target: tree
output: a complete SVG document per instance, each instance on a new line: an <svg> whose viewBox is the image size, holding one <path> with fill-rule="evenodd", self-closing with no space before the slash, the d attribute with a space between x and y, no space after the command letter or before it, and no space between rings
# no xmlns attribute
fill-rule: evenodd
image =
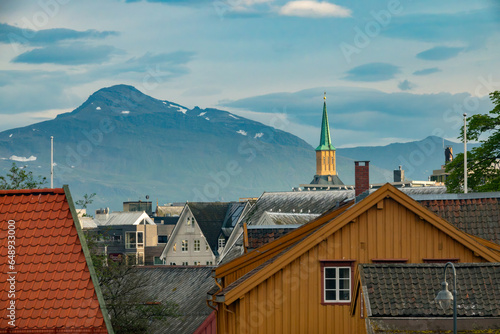
<svg viewBox="0 0 500 334"><path fill-rule="evenodd" d="M31 171L29 172L20 167L17 167L16 163L13 163L12 166L6 176L0 176L0 190L19 189L34 189L41 188L46 182L46 178L41 176L35 177Z"/></svg>
<svg viewBox="0 0 500 334"><path fill-rule="evenodd" d="M87 235L87 241L91 254L92 260L109 315L110 315L113 328L116 334L144 334L148 333L150 327L153 322L160 323L165 322L168 317L178 317L178 305L173 302L168 301L159 302L154 299L156 297L147 292L155 290L151 288L155 281L146 280L138 272L138 268L128 263L124 257L121 261L112 261L103 253L98 244L97 239L106 239L106 235Z"/></svg>
<svg viewBox="0 0 500 334"><path fill-rule="evenodd" d="M93 193L89 195L88 194L84 194L84 198L76 201L75 202L76 205L80 206L80 207L82 211L86 209L88 205L93 203L93 199L96 195L96 193ZM81 216L84 217L92 217L92 216L86 213L85 213Z"/></svg>
<svg viewBox="0 0 500 334"><path fill-rule="evenodd" d="M495 107L487 114L480 114L474 115L468 119L467 134L467 139L481 142L481 145L467 152L468 184L468 189L474 192L500 191L500 171L499 167L500 157L500 91L490 92L490 97ZM450 173L446 181L446 185L449 192L463 192L464 174L464 156L462 153L457 155L455 159L447 165L446 171ZM463 127L459 137L463 142Z"/></svg>

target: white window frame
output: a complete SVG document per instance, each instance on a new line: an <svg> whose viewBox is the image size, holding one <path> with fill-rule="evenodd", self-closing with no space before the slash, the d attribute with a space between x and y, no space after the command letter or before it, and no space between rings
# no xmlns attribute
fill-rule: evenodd
<svg viewBox="0 0 500 334"><path fill-rule="evenodd" d="M350 304L352 300L352 293L353 265L354 261L350 260L345 261L322 261L321 270L322 288L322 304ZM340 298L342 292L347 292L348 298L344 300ZM335 292L335 298L327 297L327 292ZM342 277L339 277L342 271L343 276L347 273L347 277ZM335 282L334 285L330 283Z"/></svg>
<svg viewBox="0 0 500 334"><path fill-rule="evenodd" d="M185 253L189 251L189 241L185 239L181 241L181 250L184 254Z"/></svg>
<svg viewBox="0 0 500 334"><path fill-rule="evenodd" d="M195 239L194 241L193 250L195 252L200 252L200 241L199 239Z"/></svg>

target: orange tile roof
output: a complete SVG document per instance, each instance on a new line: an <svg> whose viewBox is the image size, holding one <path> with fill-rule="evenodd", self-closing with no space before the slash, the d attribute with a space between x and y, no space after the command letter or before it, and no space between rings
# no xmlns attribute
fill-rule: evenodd
<svg viewBox="0 0 500 334"><path fill-rule="evenodd" d="M0 191L0 309L2 313L0 319L0 333L42 333L57 330L57 333L108 333L106 325L84 252L72 214L69 202L64 189L36 189L32 190L18 190ZM9 262L9 235L15 236L10 238L11 246L15 247L14 264ZM15 302L15 313L8 310L9 304ZM8 278L15 278L15 284L10 286ZM7 317L11 314L15 314L15 323L11 322L12 318ZM15 296L9 294L10 287L14 288Z"/></svg>

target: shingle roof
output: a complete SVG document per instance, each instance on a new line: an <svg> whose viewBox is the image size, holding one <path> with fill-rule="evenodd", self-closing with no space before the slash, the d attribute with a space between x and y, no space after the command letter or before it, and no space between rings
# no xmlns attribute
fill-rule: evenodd
<svg viewBox="0 0 500 334"><path fill-rule="evenodd" d="M154 296L155 300L160 302L171 301L176 303L179 307L180 317L169 317L166 323L160 322L152 325L149 329L149 334L176 333L193 333L203 322L210 314L213 310L206 305L206 292L215 286L215 282L211 274L213 267L176 267L156 266L154 267L137 267L137 274L143 277L143 281L148 283L145 286L147 292Z"/></svg>
<svg viewBox="0 0 500 334"><path fill-rule="evenodd" d="M226 216L230 203L226 202L191 202L187 204L192 213L195 218L197 223L211 248L215 253L217 250L217 240L220 233L222 225Z"/></svg>
<svg viewBox="0 0 500 334"><path fill-rule="evenodd" d="M451 309L446 311L440 309L434 300L440 290L444 275L444 264L360 264L359 269L361 284L368 301L372 316L411 317L425 317L448 316L453 313ZM455 264L457 276L457 313L459 317L500 317L500 263L470 263L468 264ZM452 289L452 274L448 267L447 280L450 289Z"/></svg>
<svg viewBox="0 0 500 334"><path fill-rule="evenodd" d="M285 226L267 226L260 228L254 228L248 229L248 249L250 250L255 249L277 239L282 236L294 230L296 227L292 228Z"/></svg>
<svg viewBox="0 0 500 334"><path fill-rule="evenodd" d="M105 321L80 239L81 231L73 219L77 214L70 209L70 194L68 199L64 189L44 189L40 190L22 190L0 191L0 257L4 260L0 261L0 285L2 292L0 296L0 310L6 310L11 300L15 301L16 330L25 332L32 329L49 330L57 329L57 333L67 333L76 330L80 333L107 333ZM11 230L15 232L15 264L11 268L8 263L8 235L12 235ZM15 276L15 298L11 298L4 292L9 291L7 277ZM8 323L9 319L4 314L0 320L0 328L12 328ZM16 221L12 225L7 222Z"/></svg>
<svg viewBox="0 0 500 334"><path fill-rule="evenodd" d="M500 197L488 198L487 192L483 198L468 198L421 200L418 202L431 211L438 215L465 232L471 234L498 244L500 244Z"/></svg>

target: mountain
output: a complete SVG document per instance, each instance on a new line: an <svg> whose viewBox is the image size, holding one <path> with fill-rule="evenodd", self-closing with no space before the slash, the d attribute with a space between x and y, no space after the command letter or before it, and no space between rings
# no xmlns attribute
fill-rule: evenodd
<svg viewBox="0 0 500 334"><path fill-rule="evenodd" d="M0 133L0 174L6 174L13 161L38 175L50 177L50 137L54 135L54 185L58 187L68 183L76 201L85 194L97 193L95 202L89 209L108 206L113 210L121 210L122 201L145 200L146 194L152 202L169 202L235 200L241 197L258 197L265 191L284 191L311 181L315 172L315 153L313 147L294 135L218 109L187 108L175 103L150 97L131 86L119 85L98 90L79 107L71 112L58 115L55 119ZM438 137L428 137L424 141L384 146L337 149L337 164L341 179L347 184L354 184L353 160L371 160L371 182L392 181L392 170L402 164L409 178L427 180L427 176L441 165L444 157ZM424 162L410 164L421 156L420 151L424 152Z"/></svg>
<svg viewBox="0 0 500 334"><path fill-rule="evenodd" d="M109 206L115 210L120 210L122 201L144 199L147 194L152 201L168 202L183 201L236 200L240 197L258 196L265 190L288 190L301 183L307 183L314 173L314 152L311 146L298 137L262 124L216 109L187 108L175 103L150 97L130 86L120 85L99 90L90 96L80 107L69 113L58 115L55 119L0 133L0 166L5 173L14 159L38 175L50 176L50 136L54 136L55 186L69 184L76 200L86 193L97 192L96 206Z"/></svg>

